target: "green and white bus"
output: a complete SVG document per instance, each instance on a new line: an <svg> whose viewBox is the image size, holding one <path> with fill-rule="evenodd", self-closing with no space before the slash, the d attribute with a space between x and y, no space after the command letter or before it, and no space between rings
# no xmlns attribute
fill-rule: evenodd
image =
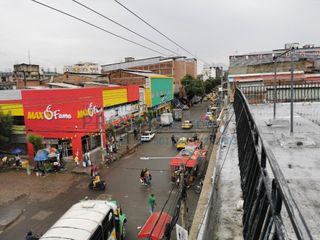
<svg viewBox="0 0 320 240"><path fill-rule="evenodd" d="M125 238L125 224L127 220L125 214L123 214L121 208L114 201L96 200L85 200L75 204L39 239L42 240L121 240Z"/></svg>

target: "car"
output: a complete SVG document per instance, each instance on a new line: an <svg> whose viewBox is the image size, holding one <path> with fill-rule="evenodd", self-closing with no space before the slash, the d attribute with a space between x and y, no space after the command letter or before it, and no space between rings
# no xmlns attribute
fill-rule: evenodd
<svg viewBox="0 0 320 240"><path fill-rule="evenodd" d="M141 140L142 142L146 142L150 141L155 137L155 133L151 131L145 131L141 136Z"/></svg>
<svg viewBox="0 0 320 240"><path fill-rule="evenodd" d="M192 121L188 120L185 120L182 124L182 129L191 129L193 126Z"/></svg>
<svg viewBox="0 0 320 240"><path fill-rule="evenodd" d="M181 137L178 141L176 145L177 150L180 150L185 148L187 144L187 138L185 137Z"/></svg>

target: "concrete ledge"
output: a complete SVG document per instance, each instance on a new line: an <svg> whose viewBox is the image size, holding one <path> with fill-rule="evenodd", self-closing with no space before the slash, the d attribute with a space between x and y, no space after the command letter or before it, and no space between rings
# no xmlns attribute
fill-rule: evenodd
<svg viewBox="0 0 320 240"><path fill-rule="evenodd" d="M221 131L219 131L220 127L217 131L216 140L215 144L213 146L209 159L208 167L207 170L203 184L202 190L198 202L194 216L192 224L189 235L189 239L193 239L194 240L198 239L198 237L202 224L205 224L204 219L206 216L208 205L210 202L210 197L214 182L212 177L215 171L216 167L216 161L217 153L219 146L218 144L220 144L219 140L221 135Z"/></svg>
<svg viewBox="0 0 320 240"><path fill-rule="evenodd" d="M23 211L20 209L11 209L13 210L5 211L0 211L0 231L3 231L12 224L22 215Z"/></svg>

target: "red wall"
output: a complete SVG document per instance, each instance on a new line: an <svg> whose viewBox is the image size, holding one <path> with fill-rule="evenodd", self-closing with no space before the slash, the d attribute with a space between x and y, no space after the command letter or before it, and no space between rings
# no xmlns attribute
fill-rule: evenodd
<svg viewBox="0 0 320 240"><path fill-rule="evenodd" d="M128 102L132 102L139 101L139 85L129 85L128 87L127 85L128 93Z"/></svg>
<svg viewBox="0 0 320 240"><path fill-rule="evenodd" d="M102 92L103 88L82 88L80 89L61 89L39 90L23 90L22 94L24 110L24 116L27 135L31 133L40 135L46 138L67 138L72 139L73 151L74 155L78 150L81 158L81 137L87 135L91 132L99 132L100 128L100 113L96 111L90 116L84 116L80 113L88 113L87 109L89 108L90 104L98 109L102 107ZM29 154L32 158L32 146L28 145ZM50 106L51 107L50 111L46 114L47 118L45 117L46 109ZM55 111L56 115L52 115Z"/></svg>

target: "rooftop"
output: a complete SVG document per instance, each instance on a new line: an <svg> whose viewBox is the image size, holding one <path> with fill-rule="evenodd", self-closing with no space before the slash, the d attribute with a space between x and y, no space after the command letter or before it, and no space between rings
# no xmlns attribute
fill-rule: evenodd
<svg viewBox="0 0 320 240"><path fill-rule="evenodd" d="M279 164L295 200L315 240L320 238L320 230L318 226L320 221L320 198L319 200L320 184L319 178L320 168L320 105L319 101L312 103L294 103L294 134L289 134L290 118L290 105L286 103L277 104L277 121L270 120L273 115L273 105L269 104L251 105L251 110L254 116L256 123L260 127L260 132L265 140L270 146ZM271 123L271 126L267 126L267 123Z"/></svg>

